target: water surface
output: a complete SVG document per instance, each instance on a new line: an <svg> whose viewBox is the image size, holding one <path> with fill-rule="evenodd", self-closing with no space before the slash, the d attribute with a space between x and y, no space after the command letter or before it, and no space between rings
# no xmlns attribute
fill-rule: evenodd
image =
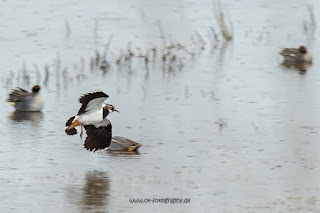
<svg viewBox="0 0 320 213"><path fill-rule="evenodd" d="M207 35L211 26L218 29L214 21L211 1L98 1L82 2L70 1L2 1L0 5L1 87L1 101L0 186L0 209L6 212L153 212L223 212L303 212L320 210L319 195L319 151L320 102L317 97L320 90L320 78L317 56L320 52L317 39L318 31L305 30L304 23L311 24L307 7L312 5L315 14L319 14L319 3L314 1L222 1L233 23L234 41L223 45L221 41L213 51ZM83 141L77 136L67 136L64 132L64 122L78 111L80 105L77 101L81 95L99 89L104 90L110 97L107 102L115 105L120 112L108 116L113 126L113 134L129 138L143 144L138 153L132 155L106 152L92 153L83 148ZM125 51L130 41L133 51L143 53L149 48L162 46L159 30L159 21L168 40L179 42L192 51L198 51L190 38L197 30L206 41L205 49L192 57L187 53L182 54L184 66L171 72L162 69L162 63L158 52L157 59L146 69L143 59L134 59L130 69L116 67L115 62L120 51ZM46 103L44 110L40 113L22 114L16 112L5 100L11 89L17 86L29 88L40 82ZM280 50L284 47L297 47L304 43L314 55L314 63L305 73L281 66ZM94 56L96 48L102 52L112 34L108 56L112 65L107 74L99 70L89 71L90 57ZM133 204L128 201L133 198L190 198L191 202L187 204ZM50 75L47 86L43 85L44 68L48 63ZM57 58L60 58L61 70L59 79L56 72ZM29 76L29 86L22 76L25 68ZM38 66L41 76L37 75L34 64ZM70 27L69 35L66 26Z"/></svg>

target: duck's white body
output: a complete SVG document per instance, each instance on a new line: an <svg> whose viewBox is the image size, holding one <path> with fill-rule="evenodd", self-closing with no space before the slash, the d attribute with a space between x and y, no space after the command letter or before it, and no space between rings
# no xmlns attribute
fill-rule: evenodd
<svg viewBox="0 0 320 213"><path fill-rule="evenodd" d="M30 103L29 107L27 107L25 111L41 111L41 109L42 109L44 105L44 101L40 93L37 93L34 97L33 95L33 100L30 101ZM16 106L17 111L18 110L18 106Z"/></svg>

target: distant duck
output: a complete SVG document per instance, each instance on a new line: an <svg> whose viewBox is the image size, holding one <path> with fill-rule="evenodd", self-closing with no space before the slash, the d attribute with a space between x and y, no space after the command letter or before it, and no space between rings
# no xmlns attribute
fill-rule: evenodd
<svg viewBox="0 0 320 213"><path fill-rule="evenodd" d="M117 111L113 105L107 104L103 107L102 106L103 103L109 96L101 91L98 92L90 93L84 95L79 98L79 102L83 104L82 105L78 112L76 116L72 116L66 123L67 127L65 131L67 135L73 135L77 134L77 130L74 128L81 125L81 130L80 136L82 139L83 131L82 127L84 127L87 133L87 137L84 145L89 151L94 151L108 147L110 143L112 135L112 127L110 121L106 118L108 114L112 112Z"/></svg>
<svg viewBox="0 0 320 213"><path fill-rule="evenodd" d="M113 136L115 137L112 137L111 143L107 150L110 151L129 151L127 152L137 151L137 149L142 145L138 143L126 138L118 136Z"/></svg>
<svg viewBox="0 0 320 213"><path fill-rule="evenodd" d="M283 49L280 53L283 57L284 55L284 61L286 62L303 63L312 63L312 55L308 52L306 47L305 46L301 46L298 48L287 48Z"/></svg>
<svg viewBox="0 0 320 213"><path fill-rule="evenodd" d="M40 89L40 85L35 85L32 89L32 93L29 92L19 87L15 89L9 94L9 98L6 100L13 106L14 106L17 111L28 111L32 112L41 111L44 105L44 101L42 98L41 94L39 93Z"/></svg>

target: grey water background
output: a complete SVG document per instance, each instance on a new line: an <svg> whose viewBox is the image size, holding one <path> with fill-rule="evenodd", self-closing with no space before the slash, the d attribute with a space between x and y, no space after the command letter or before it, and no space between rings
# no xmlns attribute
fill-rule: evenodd
<svg viewBox="0 0 320 213"><path fill-rule="evenodd" d="M231 42L217 47L211 52L211 45L207 42L205 50L192 58L186 54L182 71L166 72L161 69L161 60L156 60L147 73L143 62L134 60L131 71L119 70L113 65L106 74L98 70L91 72L89 68L89 58L95 54L96 49L102 50L112 34L110 58L116 60L115 56L131 42L132 49L137 51L162 44L158 26L159 20L168 39L190 46L190 36L197 30L205 39L211 26L216 27L211 1L98 1L36 1L0 1L0 62L1 96L0 191L0 212L309 212L320 210L319 130L320 88L318 30L305 29L310 20L307 8L311 5L318 21L320 5L318 1L263 1L221 1L233 23L234 38ZM111 96L107 102L115 105L120 112L108 116L113 126L113 134L129 138L142 144L139 153L133 155L105 152L92 154L83 148L83 141L77 136L69 137L64 132L65 121L79 110L80 105L77 101L80 95L100 89ZM28 89L38 82L33 64L37 64L44 78L44 68L47 63L51 69L48 84L42 91L46 104L42 112L23 116L15 114L13 109L5 100L12 88L19 86ZM281 66L280 50L285 47L297 47L305 43L314 57L314 62L307 72L301 72ZM132 198L191 198L191 204L133 204L128 201ZM68 77L57 79L55 73L57 54L61 55L61 68L68 69ZM30 85L25 84L21 79L23 63L30 74ZM85 62L85 69L81 70L81 56ZM66 23L70 26L71 32L67 36Z"/></svg>

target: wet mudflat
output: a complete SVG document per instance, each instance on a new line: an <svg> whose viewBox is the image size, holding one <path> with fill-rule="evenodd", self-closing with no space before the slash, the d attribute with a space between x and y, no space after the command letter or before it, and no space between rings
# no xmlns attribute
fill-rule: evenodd
<svg viewBox="0 0 320 213"><path fill-rule="evenodd" d="M15 212L196 212L255 212L303 212L320 210L319 132L320 122L320 102L318 96L320 88L318 32L309 28L311 20L308 9L311 4L316 18L320 11L319 3L312 1L257 1L253 2L225 1L221 4L226 6L233 25L234 37L231 42L210 43L210 27L215 27L211 1L165 1L149 2L136 0L119 2L109 1L82 2L72 1L1 1L0 6L1 85L0 120L1 127L0 160L0 209ZM106 102L115 105L120 112L108 116L113 126L113 134L129 138L143 144L138 153L91 153L83 148L83 141L77 136L69 137L64 132L65 121L79 109L78 96L99 89L111 96ZM17 113L5 100L11 89L17 86L30 89L36 82L43 86L42 93L46 102L44 110L40 113ZM304 43L314 57L314 63L307 71L295 70L281 65L280 50L284 47L297 47ZM177 60L172 69L163 65L160 48L163 44L160 28L170 41L183 44L186 49L197 53L192 56L187 52L177 54L183 65ZM125 52L129 47L137 54L145 54L148 48L157 47L157 58L146 67L144 58L135 58L129 63L117 67L116 62L121 51ZM136 198L190 198L191 202L187 204L133 204L128 201ZM97 49L102 53L109 41L108 57L110 64L108 71L90 68L90 57L94 57ZM195 42L198 32L205 40L204 50L199 49L199 43ZM48 85L44 85L46 64L49 68ZM57 74L57 63L61 68Z"/></svg>

